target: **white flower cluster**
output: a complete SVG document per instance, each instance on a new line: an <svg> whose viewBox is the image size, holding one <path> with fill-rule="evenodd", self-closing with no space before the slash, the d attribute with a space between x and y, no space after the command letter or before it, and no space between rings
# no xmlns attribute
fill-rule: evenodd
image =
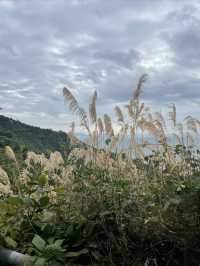
<svg viewBox="0 0 200 266"><path fill-rule="evenodd" d="M6 172L3 168L0 167L0 183L4 184L5 185L11 184L10 183L9 178Z"/></svg>
<svg viewBox="0 0 200 266"><path fill-rule="evenodd" d="M5 185L1 183L0 184L0 197L3 196L8 196L14 193L12 191L10 185Z"/></svg>
<svg viewBox="0 0 200 266"><path fill-rule="evenodd" d="M43 168L47 170L48 172L52 172L57 169L62 165L64 164L64 161L62 156L60 152L56 151L57 152L52 152L49 159L46 158L44 154L37 154L34 152L29 152L27 153L27 157L25 161L25 162L29 169L30 168L38 164Z"/></svg>
<svg viewBox="0 0 200 266"><path fill-rule="evenodd" d="M7 196L12 194L13 193L11 189L9 178L6 172L3 168L0 167L0 196Z"/></svg>

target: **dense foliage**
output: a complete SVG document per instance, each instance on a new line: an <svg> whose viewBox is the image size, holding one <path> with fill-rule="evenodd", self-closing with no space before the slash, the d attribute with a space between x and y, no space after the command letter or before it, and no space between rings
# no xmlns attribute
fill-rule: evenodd
<svg viewBox="0 0 200 266"><path fill-rule="evenodd" d="M177 123L175 104L171 108L170 117L174 126L169 134L164 119L160 113L151 113L139 100L142 85L146 79L144 75L140 80L131 100L127 106L129 121L125 121L123 113L119 107L115 108L118 119L118 133L115 132L111 119L106 113L103 120L96 115L96 104L97 95L95 92L89 109L91 125L85 111L79 106L77 101L68 89L64 89L64 96L71 110L79 115L82 124L88 132L89 139L87 148L82 147L73 149L69 154L62 156L61 152L53 152L47 156L33 152L28 152L24 161L20 163L15 153L8 145L3 149L8 164L12 165L13 172L8 172L0 167L0 245L31 255L24 264L38 266L42 265L95 266L131 266L164 266L185 265L198 266L200 262L200 156L200 152L195 145L195 137L198 133L199 121L189 116L181 123ZM148 142L152 136L154 143Z"/></svg>
<svg viewBox="0 0 200 266"><path fill-rule="evenodd" d="M8 177L1 168L1 186L0 243L4 246L31 255L32 264L28 260L28 265L166 265L199 265L200 255L199 229L200 179L195 175L199 175L199 162L192 158L188 159L182 154L176 154L178 161L170 161L165 154L155 154L145 159L127 163L126 159L120 157L112 158L107 154L103 152L96 154L88 154L88 150L75 149L64 161L59 152L52 153L49 159L31 152L27 156L24 169L18 169L17 162L10 149L9 159L16 165L15 179ZM97 161L93 161L93 155L97 156Z"/></svg>

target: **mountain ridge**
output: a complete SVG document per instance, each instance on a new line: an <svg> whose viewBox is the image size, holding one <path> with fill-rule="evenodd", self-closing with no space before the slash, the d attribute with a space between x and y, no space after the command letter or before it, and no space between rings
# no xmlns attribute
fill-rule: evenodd
<svg viewBox="0 0 200 266"><path fill-rule="evenodd" d="M29 150L33 151L37 153L43 153L48 154L51 152L56 150L61 152L63 154L67 154L71 150L73 145L71 141L70 136L66 133L62 131L55 131L51 129L45 129L38 127L29 125L5 116L0 114L0 153L4 147L8 145L11 146L14 151L18 153L24 153Z"/></svg>

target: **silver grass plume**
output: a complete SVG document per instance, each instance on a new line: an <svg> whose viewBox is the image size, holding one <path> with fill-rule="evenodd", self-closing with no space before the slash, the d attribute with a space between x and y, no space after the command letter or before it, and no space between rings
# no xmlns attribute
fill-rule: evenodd
<svg viewBox="0 0 200 266"><path fill-rule="evenodd" d="M142 87L143 85L146 81L148 76L147 74L143 74L139 79L136 89L133 94L133 99L134 101L139 99L140 94L141 96L142 91Z"/></svg>
<svg viewBox="0 0 200 266"><path fill-rule="evenodd" d="M176 126L177 130L180 135L182 145L184 145L184 135L183 124L182 123L178 123Z"/></svg>
<svg viewBox="0 0 200 266"><path fill-rule="evenodd" d="M122 111L119 106L115 106L115 108L114 108L117 118L118 122L120 122L124 123L124 117Z"/></svg>
<svg viewBox="0 0 200 266"><path fill-rule="evenodd" d="M135 128L131 128L130 130L131 136L131 146L132 148L135 152L135 156L141 158L139 159L144 159L144 153L143 149L140 145L136 143L135 138Z"/></svg>
<svg viewBox="0 0 200 266"><path fill-rule="evenodd" d="M141 130L143 132L145 129L145 121L146 121L144 117L143 116L138 120L137 125Z"/></svg>
<svg viewBox="0 0 200 266"><path fill-rule="evenodd" d="M106 134L111 137L114 136L114 132L112 126L112 122L110 116L106 114L104 114L104 122Z"/></svg>
<svg viewBox="0 0 200 266"><path fill-rule="evenodd" d="M166 128L166 124L165 120L163 116L160 112L154 112L153 117L154 115L154 119L158 121L162 124L163 128L167 129Z"/></svg>
<svg viewBox="0 0 200 266"><path fill-rule="evenodd" d="M120 130L116 136L112 137L111 144L110 142L110 147L111 151L113 149L117 149L117 146L118 148L121 142L122 142L126 135L128 130L128 125L126 124L123 125L125 126L122 126Z"/></svg>
<svg viewBox="0 0 200 266"><path fill-rule="evenodd" d="M115 136L113 136L109 145L109 150L111 151L117 149L118 144L119 140L119 135Z"/></svg>
<svg viewBox="0 0 200 266"><path fill-rule="evenodd" d="M17 163L17 160L14 152L10 146L6 146L5 149L5 156L10 160L16 163Z"/></svg>
<svg viewBox="0 0 200 266"><path fill-rule="evenodd" d="M3 183L5 185L9 185L10 183L8 175L6 171L0 166L0 183Z"/></svg>
<svg viewBox="0 0 200 266"><path fill-rule="evenodd" d="M169 117L173 124L173 127L176 127L177 122L176 119L176 107L174 103L173 102L170 106L171 111L169 113Z"/></svg>
<svg viewBox="0 0 200 266"><path fill-rule="evenodd" d="M98 118L97 120L97 124L100 135L101 134L104 132L104 128L103 123L101 118Z"/></svg>
<svg viewBox="0 0 200 266"><path fill-rule="evenodd" d="M4 152L6 157L10 160L14 162L19 176L20 176L20 171L18 162L16 158L16 156L14 152L10 146L6 146ZM15 184L18 190L19 195L21 196L21 190L19 184L19 179L16 179L15 182Z"/></svg>
<svg viewBox="0 0 200 266"><path fill-rule="evenodd" d="M4 177L8 178L7 172L0 166L0 177Z"/></svg>
<svg viewBox="0 0 200 266"><path fill-rule="evenodd" d="M198 133L197 124L196 119L191 116L187 116L184 120L185 125L186 123L187 129L188 130L189 130L196 134Z"/></svg>
<svg viewBox="0 0 200 266"><path fill-rule="evenodd" d="M163 143L162 144L167 146L167 139L164 128L162 122L161 122L157 120L155 120L154 123L156 126L158 130L160 136L159 138L159 142Z"/></svg>
<svg viewBox="0 0 200 266"><path fill-rule="evenodd" d="M143 102L140 106L138 113L141 114L144 109L144 104Z"/></svg>
<svg viewBox="0 0 200 266"><path fill-rule="evenodd" d="M144 120L141 121L142 123L143 124L139 126L141 127L142 125L143 131L144 130L145 130L150 134L157 140L160 141L162 138L161 133L159 128L157 128L157 126L151 122L144 119Z"/></svg>
<svg viewBox="0 0 200 266"><path fill-rule="evenodd" d="M81 125L85 127L90 135L91 135L90 131L89 126L87 115L85 111L82 107L80 107L77 101L71 92L65 87L64 86L63 93L63 94L65 101L68 105L71 112L76 114L80 117L81 123Z"/></svg>
<svg viewBox="0 0 200 266"><path fill-rule="evenodd" d="M93 95L91 104L89 106L89 112L90 118L92 123L96 123L97 122L97 118L96 105L97 96L97 92L95 91Z"/></svg>
<svg viewBox="0 0 200 266"><path fill-rule="evenodd" d="M130 101L130 104L124 106L127 108L129 117L133 118L134 116L133 106L132 105Z"/></svg>

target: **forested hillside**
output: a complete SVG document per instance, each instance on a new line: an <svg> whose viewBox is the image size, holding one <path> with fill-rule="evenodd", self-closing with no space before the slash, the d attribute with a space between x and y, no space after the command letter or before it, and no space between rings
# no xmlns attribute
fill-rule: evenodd
<svg viewBox="0 0 200 266"><path fill-rule="evenodd" d="M7 117L0 115L0 154L2 154L2 151L5 146L8 145L13 148L16 153L21 156L25 155L27 151L33 151L37 153L44 153L48 155L51 151L59 151L63 154L67 154L70 150L72 148L69 137L66 133L62 132L56 132L52 130L48 129L42 129L38 127L33 127Z"/></svg>

